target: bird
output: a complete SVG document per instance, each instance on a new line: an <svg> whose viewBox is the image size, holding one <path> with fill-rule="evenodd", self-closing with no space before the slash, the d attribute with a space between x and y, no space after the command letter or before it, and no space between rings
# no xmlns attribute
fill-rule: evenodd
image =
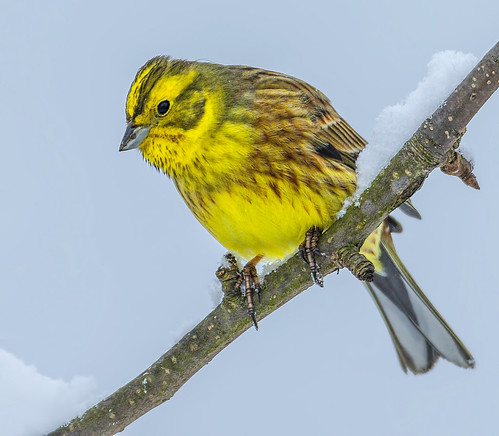
<svg viewBox="0 0 499 436"><path fill-rule="evenodd" d="M247 262L235 286L244 292L248 311L257 329L255 293L260 297L261 287L255 266L263 259L270 262L288 257L299 249L316 283L322 286L322 278L315 260L319 236L333 223L345 200L356 191L356 159L367 143L337 112L326 95L306 82L289 75L254 67L182 60L157 55L138 70L128 92L125 108L127 126L119 150L138 149L148 163L171 179L185 202L199 222L228 250ZM374 280L366 285L388 329L403 370L417 374L427 372L441 356L462 368L474 367L474 358L426 297L400 260L395 250L391 234L401 231L401 225L390 215L366 240L360 251L375 265ZM410 215L419 216L411 203L407 202L400 207Z"/></svg>

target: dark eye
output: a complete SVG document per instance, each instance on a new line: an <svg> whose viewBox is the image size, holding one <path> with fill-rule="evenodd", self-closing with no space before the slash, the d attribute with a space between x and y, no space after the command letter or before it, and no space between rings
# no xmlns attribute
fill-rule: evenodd
<svg viewBox="0 0 499 436"><path fill-rule="evenodd" d="M168 100L164 100L158 104L157 109L158 114L161 116L165 115L168 111L170 107L170 103Z"/></svg>

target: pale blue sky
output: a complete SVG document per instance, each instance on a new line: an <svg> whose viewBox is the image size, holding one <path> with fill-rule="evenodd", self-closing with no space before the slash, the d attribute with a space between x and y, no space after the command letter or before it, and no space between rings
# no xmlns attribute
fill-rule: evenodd
<svg viewBox="0 0 499 436"><path fill-rule="evenodd" d="M482 56L498 39L499 2L366 2L279 2L255 0L244 4L218 1L169 2L165 0L136 2L56 1L1 2L0 9L0 77L2 149L0 164L0 347L38 368L43 375L70 380L74 375L93 376L103 397L143 371L165 351L186 327L203 318L212 308L209 289L214 283L214 272L225 250L195 220L169 181L147 166L137 152L117 153L125 125L124 100L137 68L157 54L235 64L240 63L286 72L306 80L327 94L340 114L368 140L379 110L402 99L420 80L433 53L450 48ZM432 301L478 361L476 370L462 370L442 360L427 376L407 376L401 371L387 331L368 293L347 273L327 277L325 289L312 288L262 322L258 333L251 329L190 380L172 399L127 428L125 435L361 435L440 435L489 434L497 428L499 348L497 344L499 297L496 275L498 165L499 153L497 127L499 99L496 94L471 123L464 141L472 151L482 191L476 193L455 179L435 172L413 199L424 220L403 219L405 234L395 236L400 255ZM253 409L253 422L248 421L248 406Z"/></svg>

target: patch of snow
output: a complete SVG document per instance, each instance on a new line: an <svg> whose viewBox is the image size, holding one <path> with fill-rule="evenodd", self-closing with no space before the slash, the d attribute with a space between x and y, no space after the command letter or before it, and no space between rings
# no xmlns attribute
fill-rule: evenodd
<svg viewBox="0 0 499 436"><path fill-rule="evenodd" d="M208 284L208 291L210 299L212 303L212 307L213 309L219 305L222 300L224 295L221 288L221 284L219 280L215 279Z"/></svg>
<svg viewBox="0 0 499 436"><path fill-rule="evenodd" d="M263 284L265 276L272 272L287 261L290 257L294 256L298 249L297 249L286 256L282 259L278 259L273 261L268 261L264 258L257 266L257 271L260 279Z"/></svg>
<svg viewBox="0 0 499 436"><path fill-rule="evenodd" d="M39 373L36 367L26 364L21 360L7 351L0 349L0 384L1 388L0 403L0 431L1 435L18 436L38 436L53 430L82 413L98 400L95 390L96 386L94 380L88 377L75 377L69 382L58 379L54 379Z"/></svg>
<svg viewBox="0 0 499 436"><path fill-rule="evenodd" d="M179 341L199 323L199 319L198 321L194 320L189 320L191 321L184 321L181 326L176 329L172 330L169 331L170 342L170 346L172 346L179 342Z"/></svg>
<svg viewBox="0 0 499 436"><path fill-rule="evenodd" d="M419 127L426 118L430 117L473 68L479 60L474 55L448 50L434 54L427 66L426 76L419 82L416 88L403 100L399 103L391 106L385 107L377 117L371 140L359 156L357 162L358 183L356 192L345 204L342 210L336 217L342 216L349 205L357 201L361 195L371 184L380 171L387 166L392 158Z"/></svg>
<svg viewBox="0 0 499 436"><path fill-rule="evenodd" d="M227 253L225 253L222 257L220 264L221 267L224 268L229 268L231 266L230 264L228 256L227 258Z"/></svg>

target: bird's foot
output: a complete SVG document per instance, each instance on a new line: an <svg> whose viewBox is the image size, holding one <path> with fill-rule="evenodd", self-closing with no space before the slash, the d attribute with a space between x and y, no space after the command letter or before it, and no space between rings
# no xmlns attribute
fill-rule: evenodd
<svg viewBox="0 0 499 436"><path fill-rule="evenodd" d="M309 266L312 278L315 283L323 288L323 277L320 271L319 265L316 263L315 256L320 254L317 246L319 237L323 232L319 229L315 227L306 232L305 240L300 244L299 248L303 259Z"/></svg>
<svg viewBox="0 0 499 436"><path fill-rule="evenodd" d="M263 256L257 256L245 265L241 271L239 277L234 285L234 289L242 293L246 302L248 312L256 329L258 330L258 322L257 324L254 296L256 293L259 303L261 298L261 286L255 266L262 257ZM244 293L243 290L243 283L244 285Z"/></svg>

